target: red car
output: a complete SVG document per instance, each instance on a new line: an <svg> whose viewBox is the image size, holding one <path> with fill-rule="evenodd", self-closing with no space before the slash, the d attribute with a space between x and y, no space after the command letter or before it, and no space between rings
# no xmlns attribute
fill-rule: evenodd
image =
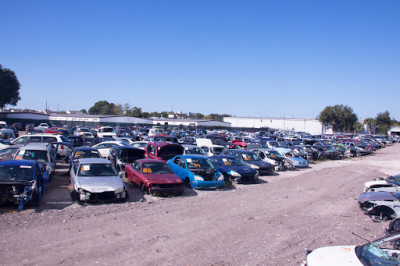
<svg viewBox="0 0 400 266"><path fill-rule="evenodd" d="M168 142L149 142L146 147L145 150L145 157L149 159L156 159L161 160L166 162L167 160L171 159L177 155L182 155L184 151L184 148L179 144L175 144Z"/></svg>
<svg viewBox="0 0 400 266"><path fill-rule="evenodd" d="M138 186L139 186L141 190L149 194L154 195L160 195L164 196L171 195L179 195L183 194L184 188L184 184L182 180L178 177L164 161L151 159L140 159L125 167L126 176L130 182L132 182Z"/></svg>
<svg viewBox="0 0 400 266"><path fill-rule="evenodd" d="M58 129L60 128L56 127L51 127L47 129L46 128L46 133L56 134Z"/></svg>

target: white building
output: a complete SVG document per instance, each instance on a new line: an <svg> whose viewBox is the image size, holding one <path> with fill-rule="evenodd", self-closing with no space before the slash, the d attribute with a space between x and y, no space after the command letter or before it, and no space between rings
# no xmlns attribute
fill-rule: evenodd
<svg viewBox="0 0 400 266"><path fill-rule="evenodd" d="M231 126L235 128L268 128L275 129L292 131L305 132L315 135L319 135L325 133L330 133L328 132L324 132L324 128L321 122L315 119L305 118L300 118L272 117L224 117L224 122L232 123Z"/></svg>

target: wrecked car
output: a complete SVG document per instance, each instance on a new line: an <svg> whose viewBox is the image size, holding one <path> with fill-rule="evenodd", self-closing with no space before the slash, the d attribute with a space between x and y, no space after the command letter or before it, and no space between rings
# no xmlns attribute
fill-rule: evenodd
<svg viewBox="0 0 400 266"><path fill-rule="evenodd" d="M168 142L149 142L146 147L145 150L145 158L150 159L156 159L160 160L165 161L165 162L174 157L177 155L182 155L184 151L184 148L179 144L175 144Z"/></svg>
<svg viewBox="0 0 400 266"><path fill-rule="evenodd" d="M30 204L34 206L38 206L41 199L49 184L49 174L43 165L43 164L33 160L7 160L0 162L0 203L5 204L9 203L18 205L18 210L23 210L26 205Z"/></svg>
<svg viewBox="0 0 400 266"><path fill-rule="evenodd" d="M233 156L239 159L249 166L258 171L260 176L264 175L268 175L273 173L273 170L272 165L264 161L255 153L251 151L246 150L242 150L232 149L230 150L226 150L220 155L224 155Z"/></svg>
<svg viewBox="0 0 400 266"><path fill-rule="evenodd" d="M116 146L112 148L111 147L109 158L108 158L114 165L117 169L119 171L125 171L125 166L129 164L130 164L136 160L145 158L145 151L141 149L129 146Z"/></svg>
<svg viewBox="0 0 400 266"><path fill-rule="evenodd" d="M364 192L376 192L380 191L393 192L400 192L400 175L395 175L397 176L391 176L385 179L384 178L380 178L373 181L366 182L364 185Z"/></svg>
<svg viewBox="0 0 400 266"><path fill-rule="evenodd" d="M251 150L254 152L263 160L271 164L275 171L282 171L287 170L287 168L285 164L285 158L279 154L276 150L263 148L259 148L261 149L257 149Z"/></svg>
<svg viewBox="0 0 400 266"><path fill-rule="evenodd" d="M209 158L209 159L216 169L224 175L224 180L226 181L240 183L258 183L258 171L250 167L235 157L223 155L216 155L218 156L213 156Z"/></svg>
<svg viewBox="0 0 400 266"><path fill-rule="evenodd" d="M366 192L361 194L358 198L358 202L361 209L373 219L377 220L381 220L392 219L398 217L400 213L400 193L388 192Z"/></svg>
<svg viewBox="0 0 400 266"><path fill-rule="evenodd" d="M358 246L354 245L350 246L335 246L318 248L313 251L308 251L306 259L306 265L309 266L332 265L376 265L400 265L400 251L398 248L396 243L400 240L400 234L396 234L390 236L384 237L374 241L370 241L366 244Z"/></svg>
<svg viewBox="0 0 400 266"><path fill-rule="evenodd" d="M179 155L169 160L168 164L176 175L181 178L186 185L191 188L199 189L204 188L208 189L223 188L225 184L224 179L224 175L215 169L211 163L206 156L198 155Z"/></svg>
<svg viewBox="0 0 400 266"><path fill-rule="evenodd" d="M127 165L125 169L126 175L129 181L135 184L143 191L149 194L154 195L166 196L171 195L179 195L183 194L184 190L184 183L172 170L164 161L151 159L141 159L137 160L131 164Z"/></svg>
<svg viewBox="0 0 400 266"><path fill-rule="evenodd" d="M14 160L34 160L44 164L45 167L50 175L51 175L55 172L56 162L57 153L55 149L51 144L45 143L30 143L25 146L21 147L15 154Z"/></svg>
<svg viewBox="0 0 400 266"><path fill-rule="evenodd" d="M85 159L80 159L74 163L70 173L70 177L73 190L71 193L72 198L81 202L106 201L126 201L129 197L125 185L114 166L109 160L101 158L83 158Z"/></svg>

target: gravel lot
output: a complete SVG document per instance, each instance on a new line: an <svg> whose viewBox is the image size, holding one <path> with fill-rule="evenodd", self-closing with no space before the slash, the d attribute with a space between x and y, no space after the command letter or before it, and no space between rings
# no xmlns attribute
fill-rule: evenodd
<svg viewBox="0 0 400 266"><path fill-rule="evenodd" d="M382 237L389 222L375 223L359 209L356 199L362 191L364 182L378 177L400 173L400 146L396 144L367 157L337 161L318 162L307 169L278 173L273 176L261 177L258 185L237 185L218 191L200 191L187 189L182 197L160 198L144 195L136 188L129 187L130 202L118 204L82 205L72 202L69 195L70 183L65 167L58 170L40 207L17 212L15 207L6 206L0 207L0 256L2 265L116 265L299 265L305 258L306 250L328 245L362 244L366 242L351 233L354 232L369 239Z"/></svg>

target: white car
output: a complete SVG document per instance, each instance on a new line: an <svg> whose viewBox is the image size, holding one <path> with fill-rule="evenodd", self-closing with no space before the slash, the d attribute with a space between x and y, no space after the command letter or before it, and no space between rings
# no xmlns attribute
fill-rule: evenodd
<svg viewBox="0 0 400 266"><path fill-rule="evenodd" d="M307 255L306 264L308 266L350 266L357 265L355 266L370 265L400 265L400 251L397 246L397 243L400 239L400 234L397 234L379 239L360 246L335 246L318 248Z"/></svg>
<svg viewBox="0 0 400 266"><path fill-rule="evenodd" d="M391 176L385 179L379 179L371 181L366 182L364 185L364 192L379 192L383 191L388 192L400 192L400 174L395 176Z"/></svg>
<svg viewBox="0 0 400 266"><path fill-rule="evenodd" d="M126 144L120 141L106 141L97 144L91 147L97 148L99 152L103 158L108 158L110 154L110 149L115 146L126 146Z"/></svg>
<svg viewBox="0 0 400 266"><path fill-rule="evenodd" d="M109 160L97 158L86 158L84 159L80 159L74 163L70 172L70 177L73 188L72 196L79 201L99 201L122 200L127 200L129 196L124 183L118 173L113 164Z"/></svg>
<svg viewBox="0 0 400 266"><path fill-rule="evenodd" d="M99 138L104 138L117 136L117 135L112 127L104 126L105 127L101 127L98 129L97 136Z"/></svg>

